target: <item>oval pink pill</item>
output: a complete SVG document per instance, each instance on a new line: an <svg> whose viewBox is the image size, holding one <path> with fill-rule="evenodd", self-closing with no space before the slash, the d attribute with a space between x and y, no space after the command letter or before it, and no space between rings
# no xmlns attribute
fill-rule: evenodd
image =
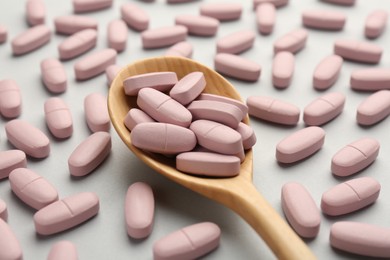
<svg viewBox="0 0 390 260"><path fill-rule="evenodd" d="M143 48L147 49L152 48L160 48L170 46L182 41L186 40L188 30L185 26L179 25L173 26L168 26L151 29L142 32L141 36Z"/></svg>
<svg viewBox="0 0 390 260"><path fill-rule="evenodd" d="M293 54L289 52L283 51L281 51L276 54L274 58L272 69L272 77L273 85L278 88L285 88L289 86L291 82L293 75L295 67L295 59Z"/></svg>
<svg viewBox="0 0 390 260"><path fill-rule="evenodd" d="M61 232L81 224L96 215L99 210L99 199L95 193L89 192L83 192L65 198L48 205L34 214L34 224L37 233L41 235L49 235Z"/></svg>
<svg viewBox="0 0 390 260"><path fill-rule="evenodd" d="M200 8L200 14L204 16L207 16L212 17L219 20L220 21L226 21L237 20L241 17L242 11L242 4L240 3L224 2L220 2L218 3L206 3L201 5Z"/></svg>
<svg viewBox="0 0 390 260"><path fill-rule="evenodd" d="M110 86L112 82L116 76L123 67L118 65L115 65L115 64L107 67L105 71L107 80L107 84L108 84L110 88Z"/></svg>
<svg viewBox="0 0 390 260"><path fill-rule="evenodd" d="M343 13L335 11L321 10L307 10L302 13L302 21L304 26L317 29L332 30L342 30L344 26L346 21L346 17Z"/></svg>
<svg viewBox="0 0 390 260"><path fill-rule="evenodd" d="M44 83L44 84L50 92L55 93L61 93L66 91L67 87L67 78L66 73L64 67L57 59L53 58L47 58L42 61L40 65L41 69L42 79Z"/></svg>
<svg viewBox="0 0 390 260"><path fill-rule="evenodd" d="M377 123L386 118L390 113L390 90L382 90L376 92L365 99L360 103L357 109L356 119L359 124L369 126Z"/></svg>
<svg viewBox="0 0 390 260"><path fill-rule="evenodd" d="M5 220L3 221L7 221L8 217L8 212L6 203L1 199L0 200L0 219Z"/></svg>
<svg viewBox="0 0 390 260"><path fill-rule="evenodd" d="M346 59L353 61L368 63L379 63L382 55L383 49L378 45L372 43L354 40L347 40L341 39L343 40L337 40L334 45L334 53Z"/></svg>
<svg viewBox="0 0 390 260"><path fill-rule="evenodd" d="M168 49L165 53L165 56L179 56L189 58L191 58L193 53L193 47L191 43L184 41L175 44Z"/></svg>
<svg viewBox="0 0 390 260"><path fill-rule="evenodd" d="M45 120L48 127L50 131L55 137L60 138L67 138L71 136L73 132L73 120L68 106L63 100L59 98L54 97L49 99L44 103Z"/></svg>
<svg viewBox="0 0 390 260"><path fill-rule="evenodd" d="M125 218L126 222L127 234L131 237L137 239L145 238L151 234L153 228L154 214L154 197L153 192L151 188L148 184L141 182L136 182L129 187L126 194L125 205Z"/></svg>
<svg viewBox="0 0 390 260"><path fill-rule="evenodd" d="M25 168L27 165L26 155L23 151L19 150L8 150L4 151L0 151L0 180L8 177L11 171L18 168Z"/></svg>
<svg viewBox="0 0 390 260"><path fill-rule="evenodd" d="M81 13L99 10L108 8L112 6L113 0L72 0L73 8L74 12L77 13Z"/></svg>
<svg viewBox="0 0 390 260"><path fill-rule="evenodd" d="M91 49L96 45L97 39L97 31L94 29L84 29L73 34L66 39L58 45L58 50L60 59L65 60L73 58L78 56L86 52Z"/></svg>
<svg viewBox="0 0 390 260"><path fill-rule="evenodd" d="M108 41L108 47L114 49L118 52L122 52L126 47L128 35L128 29L125 22L120 19L119 19L111 21L108 25L107 33Z"/></svg>
<svg viewBox="0 0 390 260"><path fill-rule="evenodd" d="M0 44L6 42L8 34L7 28L3 25L0 24Z"/></svg>
<svg viewBox="0 0 390 260"><path fill-rule="evenodd" d="M76 246L71 242L69 241L59 241L52 246L48 255L47 260L78 260L78 254Z"/></svg>
<svg viewBox="0 0 390 260"><path fill-rule="evenodd" d="M125 79L123 83L126 96L127 95L134 96L138 95L138 92L143 88L153 88L162 92L169 91L178 81L177 76L175 72L154 72L152 73L148 73L132 76Z"/></svg>
<svg viewBox="0 0 390 260"><path fill-rule="evenodd" d="M380 145L378 141L372 138L361 138L347 145L337 152L332 158L331 169L333 174L342 177L349 176L358 172L362 170L367 167L374 162L378 155L380 149Z"/></svg>
<svg viewBox="0 0 390 260"><path fill-rule="evenodd" d="M214 66L216 71L225 75L238 79L248 81L256 81L260 78L261 70L262 69L260 65L253 61L237 55L226 53L218 53L214 59Z"/></svg>
<svg viewBox="0 0 390 260"><path fill-rule="evenodd" d="M20 55L28 53L42 46L50 41L51 36L51 32L50 28L45 25L37 25L23 32L15 37L12 41L12 51L14 55Z"/></svg>
<svg viewBox="0 0 390 260"><path fill-rule="evenodd" d="M21 96L20 89L17 83L13 80L10 79L0 80L0 114L5 117L10 118L14 118L18 117L21 113L22 105L22 101Z"/></svg>
<svg viewBox="0 0 390 260"><path fill-rule="evenodd" d="M269 3L263 3L259 5L258 5L256 9L256 19L257 27L260 33L265 35L270 34L273 30L276 19L276 12L275 7L273 4Z"/></svg>
<svg viewBox="0 0 390 260"><path fill-rule="evenodd" d="M242 30L227 35L217 40L217 53L223 53L238 54L245 51L249 49L253 46L255 38L255 34L253 31L249 30Z"/></svg>
<svg viewBox="0 0 390 260"><path fill-rule="evenodd" d="M306 44L308 33L305 29L296 29L282 36L275 41L273 47L274 45L274 53L276 53L282 51L287 51L293 53L295 53L301 50Z"/></svg>
<svg viewBox="0 0 390 260"><path fill-rule="evenodd" d="M248 125L242 122L241 121L236 129L241 135L244 149L246 150L252 148L255 144L257 140L254 130Z"/></svg>
<svg viewBox="0 0 390 260"><path fill-rule="evenodd" d="M375 10L368 15L365 21L365 30L364 32L366 37L371 39L379 37L383 32L385 30L388 18L388 12L384 10Z"/></svg>
<svg viewBox="0 0 390 260"><path fill-rule="evenodd" d="M355 4L355 0L321 0L325 2L341 5L345 5L348 6L353 5Z"/></svg>
<svg viewBox="0 0 390 260"><path fill-rule="evenodd" d="M369 68L365 69L359 69L352 72L350 80L350 84L352 89L366 91L373 91L386 89L390 89L390 69L386 68Z"/></svg>
<svg viewBox="0 0 390 260"><path fill-rule="evenodd" d="M319 90L323 90L327 89L333 85L337 80L339 76L341 69L343 61L343 60L340 56L336 55L331 55L326 57L317 65L313 74L313 85L315 89Z"/></svg>
<svg viewBox="0 0 390 260"><path fill-rule="evenodd" d="M121 15L122 19L126 22L129 27L137 31L143 31L149 28L149 20L150 20L149 16L143 9L132 3L126 3L121 5Z"/></svg>
<svg viewBox="0 0 390 260"><path fill-rule="evenodd" d="M54 19L55 29L57 33L62 34L70 35L83 30L86 29L93 29L97 30L98 26L98 23L96 19L90 17L78 15L66 15L62 16L59 16Z"/></svg>
<svg viewBox="0 0 390 260"><path fill-rule="evenodd" d="M1 233L0 240L0 259L4 259L21 260L23 259L23 255L21 247L19 242L14 233L10 227L4 220L0 218L0 235Z"/></svg>
<svg viewBox="0 0 390 260"><path fill-rule="evenodd" d="M38 210L58 200L58 193L56 189L45 179L41 176L37 174L33 171L29 169L23 168L19 168L12 171L9 176L10 185L12 190L16 196L26 204L35 209Z"/></svg>
<svg viewBox="0 0 390 260"><path fill-rule="evenodd" d="M27 21L30 26L34 26L45 23L46 10L44 2L41 0L28 0L26 3L26 11Z"/></svg>
<svg viewBox="0 0 390 260"><path fill-rule="evenodd" d="M110 135L106 132L96 132L88 137L78 145L68 158L68 165L71 176L84 176L90 173L100 165L107 157L111 150L111 139Z"/></svg>
<svg viewBox="0 0 390 260"><path fill-rule="evenodd" d="M197 98L197 100L211 100L228 103L236 106L241 110L243 115L246 116L248 112L248 108L247 105L238 100L223 96L213 94L205 93L201 93Z"/></svg>
<svg viewBox="0 0 390 260"><path fill-rule="evenodd" d="M180 15L175 17L175 24L184 26L188 29L188 33L192 35L207 36L214 36L217 32L219 25L219 21L216 19L211 17L194 15Z"/></svg>
<svg viewBox="0 0 390 260"><path fill-rule="evenodd" d="M192 72L183 77L180 81L176 83L172 89L170 90L169 95L174 99L183 105L187 105L200 95L200 93L205 89L206 83L203 72Z"/></svg>
<svg viewBox="0 0 390 260"><path fill-rule="evenodd" d="M196 259L208 253L218 247L220 239L221 230L216 224L209 222L204 222L185 227L166 236L155 242L153 246L153 256L155 260L182 259Z"/></svg>
<svg viewBox="0 0 390 260"><path fill-rule="evenodd" d="M113 49L107 48L93 53L83 58L75 63L74 66L75 75L77 80L85 80L93 77L105 72L105 69L110 65L115 64L116 60L117 52Z"/></svg>
<svg viewBox="0 0 390 260"><path fill-rule="evenodd" d="M149 122L154 122L156 121L147 114L141 110L136 108L133 108L129 110L129 111L126 115L124 121L125 126L131 131L137 124Z"/></svg>
<svg viewBox="0 0 390 260"><path fill-rule="evenodd" d="M104 131L108 132L110 129L110 119L108 111L107 102L107 97L99 93L91 93L85 97L84 102L84 109L86 121L89 128L92 132Z"/></svg>

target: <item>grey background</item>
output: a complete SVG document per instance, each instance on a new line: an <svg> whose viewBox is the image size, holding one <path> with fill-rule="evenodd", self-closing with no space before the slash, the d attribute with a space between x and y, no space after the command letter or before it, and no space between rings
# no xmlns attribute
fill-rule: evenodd
<svg viewBox="0 0 390 260"><path fill-rule="evenodd" d="M0 46L0 79L10 78L16 80L22 91L23 111L20 117L43 130L51 139L51 153L48 158L41 160L28 159L28 167L43 176L57 188L61 198L83 191L94 191L100 196L101 210L97 216L81 226L59 234L46 237L36 236L32 218L35 211L23 204L11 191L7 180L0 181L0 197L7 203L9 212L9 224L19 239L24 253L24 259L45 259L52 244L65 239L74 242L78 249L80 259L152 259L152 244L164 235L188 225L203 221L213 221L222 228L221 245L203 259L274 259L272 253L252 229L232 211L166 179L146 166L131 153L120 140L112 127L111 132L113 143L112 151L105 163L91 174L83 178L71 178L67 166L67 159L76 146L91 133L85 123L83 109L83 98L93 92L108 93L105 74L83 82L75 82L73 65L79 58L64 62L68 77L68 90L60 95L50 94L41 83L39 64L42 59L49 57L58 57L57 45L66 38L53 33L50 44L26 55L13 58L10 43L11 39L28 28L25 19L25 0L8 1L2 0L0 4L0 22L9 28L9 40ZM358 126L355 119L356 109L360 102L371 93L352 91L349 86L350 71L372 65L344 62L340 78L334 86L325 92L318 92L312 88L312 73L319 61L333 52L333 41L339 38L347 38L364 40L363 29L365 17L376 8L390 10L390 2L381 0L358 0L354 7L344 7L313 0L291 0L288 6L278 9L275 30L270 36L257 35L253 48L240 55L256 61L262 65L262 74L259 82L251 83L231 80L241 94L243 100L252 95L267 95L291 102L302 109L315 98L331 91L339 91L347 95L345 109L341 115L323 127L326 132L325 144L318 153L304 161L288 166L280 166L275 159L275 146L284 137L304 127L302 119L296 127L283 127L252 119L251 123L256 133L258 141L254 148L254 183L257 188L281 215L280 196L282 184L291 181L297 181L305 185L319 206L322 193L334 185L355 177L370 176L375 178L383 185L380 197L374 205L355 213L335 218L323 216L319 236L306 242L319 259L356 259L356 256L333 250L329 244L329 230L332 223L341 220L360 221L390 227L390 204L386 199L390 197L390 162L387 157L390 152L389 132L390 118L368 129ZM293 29L301 27L301 11L312 8L320 8L344 12L348 18L345 28L340 32L328 32L309 29L309 36L306 48L296 55L296 66L293 81L290 87L284 90L276 90L271 84L272 46L275 39ZM137 242L127 236L124 221L124 200L127 187L138 180L149 183L154 190L156 202L156 213L153 233L146 239ZM338 179L331 175L330 168L331 158L341 147L363 136L377 137L381 144L380 154L373 165L351 178ZM229 33L248 28L257 31L251 0L242 1L244 9L241 19L237 21L222 23L216 36L206 38L189 36L187 40L194 45L194 59L212 67L216 40ZM44 124L43 101L52 96L59 96L70 106L73 117L75 130L73 136L66 140L55 140ZM162 0L151 3L133 1L148 12L151 18L150 28L173 24L175 15L182 14L197 14L201 3L218 1L197 1L185 4L169 5ZM139 59L163 54L167 49L142 50L139 32L129 30L127 49L118 55L117 64L125 65ZM110 9L84 14L99 20L99 31L98 44L94 50L106 48L107 22L120 17L119 9L122 4L131 1L116 0ZM54 30L53 17L73 13L71 0L46 0L47 14L46 24ZM380 65L387 68L390 64L389 32L385 32L381 37L373 41L385 49ZM4 126L7 120L0 117L0 151L13 148L6 140Z"/></svg>

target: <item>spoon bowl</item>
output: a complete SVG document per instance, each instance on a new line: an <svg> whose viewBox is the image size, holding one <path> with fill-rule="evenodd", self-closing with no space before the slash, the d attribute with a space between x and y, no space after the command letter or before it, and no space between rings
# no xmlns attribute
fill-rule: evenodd
<svg viewBox="0 0 390 260"><path fill-rule="evenodd" d="M279 259L316 259L306 245L255 188L252 182L253 156L252 148L245 152L245 159L241 164L238 176L226 178L209 178L199 177L182 173L175 168L175 159L161 155L147 152L133 146L130 136L130 131L124 126L124 118L130 109L136 107L136 98L125 95L123 81L130 76L153 72L172 71L176 73L179 80L189 73L196 71L203 72L206 80L206 86L203 92L229 97L241 101L240 96L233 86L223 77L213 70L195 61L179 57L158 57L138 61L126 66L120 71L111 84L108 99L108 107L111 120L118 134L122 140L135 155L159 173L172 180L186 187L228 207L244 218L262 238ZM243 122L249 125L249 119L247 115Z"/></svg>

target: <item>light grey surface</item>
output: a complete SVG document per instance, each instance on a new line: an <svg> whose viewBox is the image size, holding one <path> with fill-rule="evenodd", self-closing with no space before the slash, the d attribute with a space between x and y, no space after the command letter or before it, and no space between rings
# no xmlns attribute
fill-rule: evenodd
<svg viewBox="0 0 390 260"><path fill-rule="evenodd" d="M58 189L61 198L82 191L94 191L100 196L101 210L97 216L81 226L53 236L43 237L36 235L32 218L35 211L23 204L11 191L7 180L0 181L0 197L7 203L9 212L9 224L20 241L25 259L45 259L52 244L65 239L75 243L79 252L80 259L152 259L152 248L154 241L171 232L184 226L203 221L213 221L222 228L221 246L204 259L274 259L273 255L256 233L237 215L228 209L166 179L147 167L130 152L121 141L112 127L111 132L113 143L112 152L104 164L91 174L83 178L71 178L67 166L67 159L76 146L90 134L84 119L83 98L91 92L109 93L104 75L82 82L76 82L72 66L79 58L64 62L68 77L68 91L59 95L71 108L75 130L73 136L66 140L55 140L49 133L44 121L43 104L46 99L52 96L41 83L39 64L42 59L49 57L58 57L57 46L65 37L53 34L50 44L26 55L13 58L10 43L11 39L28 27L25 21L25 0L0 1L0 24L6 25L10 31L8 41L0 46L0 79L10 78L16 80L22 91L23 111L20 117L43 130L51 139L51 153L48 158L41 160L28 159L28 167L45 177ZM328 240L331 223L342 220L360 221L390 227L390 203L385 199L390 197L390 162L387 157L390 152L389 134L390 118L368 129L358 126L355 119L356 109L359 103L370 94L351 90L349 86L350 71L372 65L344 62L339 80L333 87L325 92L318 92L312 88L312 72L321 59L332 53L334 40L340 38L364 39L363 30L364 21L367 14L377 8L390 11L390 2L382 0L358 0L354 7L344 7L313 0L291 0L289 5L278 10L276 27L270 36L257 35L254 47L241 55L262 64L262 74L259 82L251 83L231 80L241 94L243 100L252 95L267 95L291 102L302 109L317 96L333 91L339 91L347 95L345 109L341 115L323 127L326 132L325 144L318 153L304 161L288 166L280 166L275 159L275 146L284 137L304 127L302 119L296 127L283 127L252 119L251 123L256 133L258 141L254 148L254 183L257 188L281 215L280 193L283 183L296 180L306 186L319 206L322 193L334 185L354 177L371 176L381 183L382 189L379 199L374 205L356 213L334 218L322 217L321 229L318 237L307 242L319 259L356 259L356 256L332 250ZM345 28L340 32L324 32L310 29L306 48L296 55L296 66L292 85L286 90L277 90L271 84L272 45L276 38L293 29L301 27L301 11L312 8L320 8L344 12L348 18ZM126 233L124 221L124 198L128 186L137 181L145 181L152 186L156 200L156 211L154 229L151 235L146 239L138 241L129 238ZM330 171L331 157L343 146L363 136L373 137L381 141L380 155L373 165L353 177L340 179L333 177ZM208 38L189 36L188 40L194 45L194 59L212 67L216 40L223 36L241 29L251 29L257 32L251 0L239 1L244 5L240 21L221 23L217 36ZM218 1L197 1L185 4L169 5L162 0L151 3L132 0L151 15L150 28L173 24L175 15L182 14L197 14L201 3ZM124 65L139 59L163 54L166 49L143 51L139 33L129 30L127 49L118 56L118 64ZM110 9L84 14L99 19L98 45L93 51L106 47L107 22L120 17L119 9L122 4L131 1L116 0ZM72 14L71 0L46 0L47 14L47 24L54 30L53 18L60 15ZM388 67L390 63L390 31L373 41L385 49L380 65ZM0 118L0 151L13 148L6 140L4 128L7 120Z"/></svg>

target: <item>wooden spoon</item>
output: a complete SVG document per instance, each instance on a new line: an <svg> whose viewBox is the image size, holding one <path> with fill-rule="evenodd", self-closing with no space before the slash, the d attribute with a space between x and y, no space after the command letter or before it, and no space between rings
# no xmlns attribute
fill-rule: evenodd
<svg viewBox="0 0 390 260"><path fill-rule="evenodd" d="M145 152L133 146L130 137L130 133L123 123L125 116L131 107L136 107L136 97L130 97L125 95L122 82L129 76L152 72L171 71L176 72L179 79L191 72L198 71L203 72L207 83L204 92L225 96L239 100L242 100L234 87L225 79L213 70L192 60L178 57L159 57L138 61L129 65L121 70L111 84L108 99L108 106L111 120L117 132L123 141L135 155L159 173L180 184L228 207L237 213L249 223L263 239L279 259L315 259L315 257L306 245L255 188L252 182L252 165L253 155L252 150L246 151L246 157L242 163L239 175L232 178L203 178L182 173L175 169L175 159L156 154ZM248 116L243 122L249 123Z"/></svg>

